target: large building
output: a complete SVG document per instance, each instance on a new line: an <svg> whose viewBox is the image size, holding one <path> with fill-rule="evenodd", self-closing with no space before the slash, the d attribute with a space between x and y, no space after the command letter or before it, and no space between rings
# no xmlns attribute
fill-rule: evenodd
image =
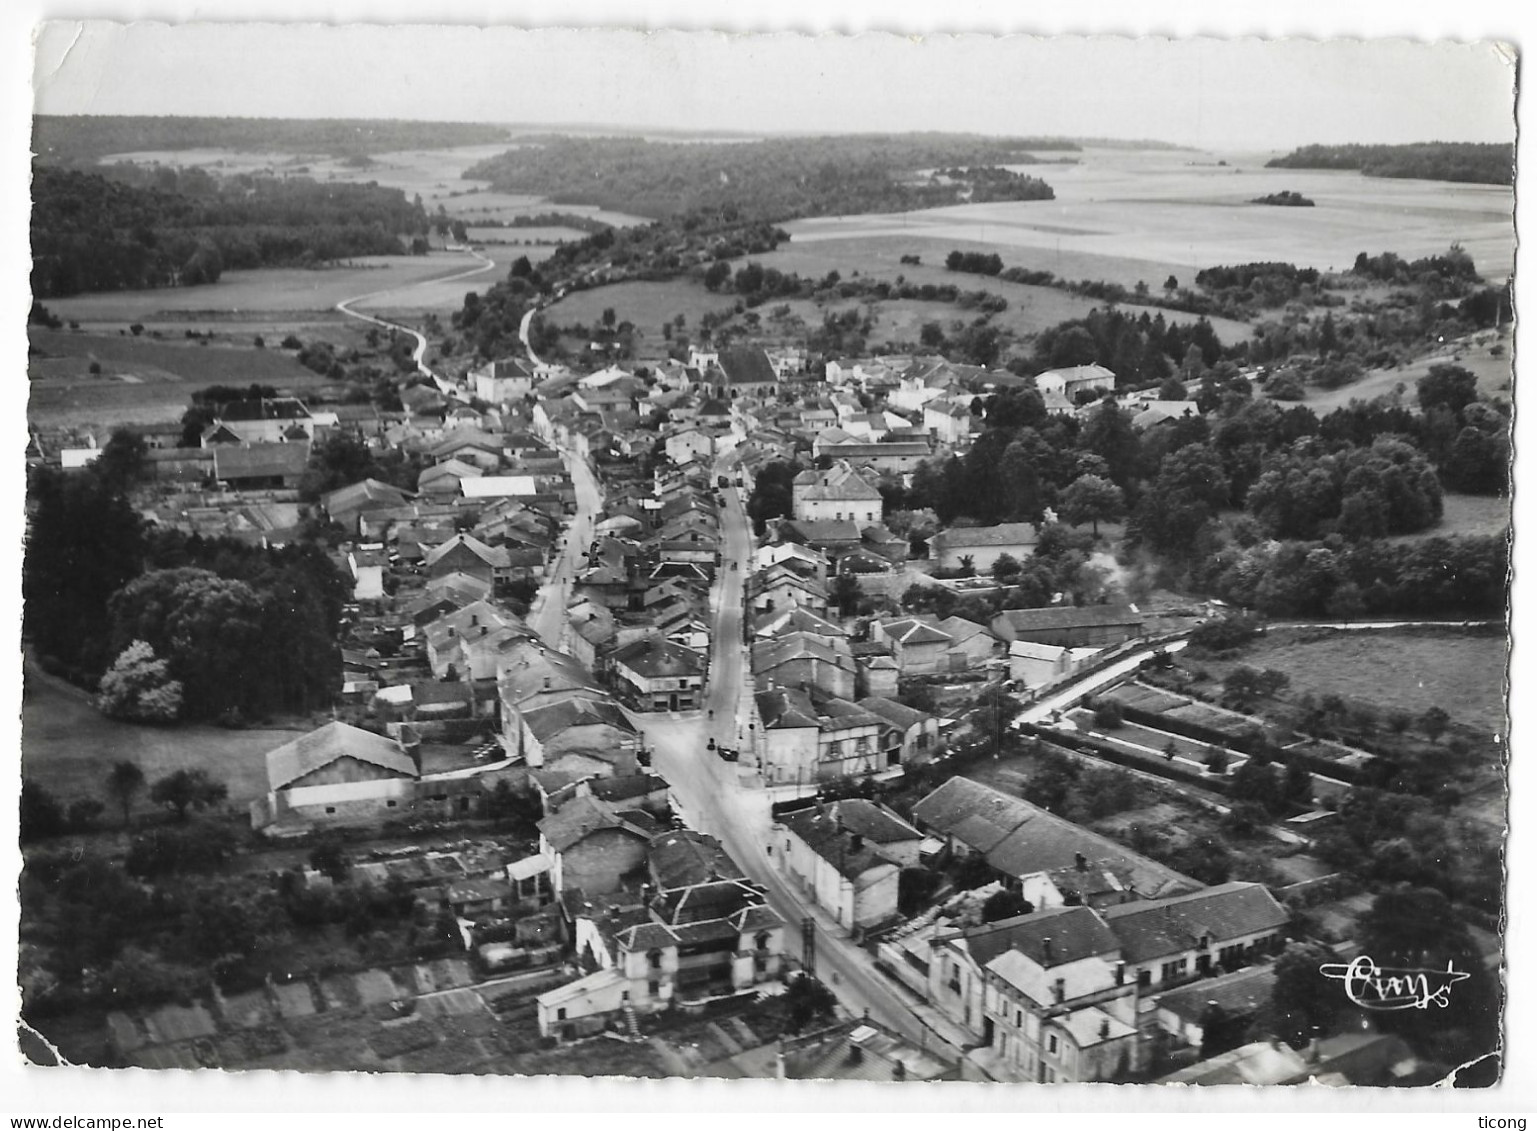
<svg viewBox="0 0 1537 1131"><path fill-rule="evenodd" d="M859 528L884 522L884 508L881 493L847 462L839 461L826 470L811 469L798 474L792 484L792 513L795 520L814 521L850 521Z"/></svg>

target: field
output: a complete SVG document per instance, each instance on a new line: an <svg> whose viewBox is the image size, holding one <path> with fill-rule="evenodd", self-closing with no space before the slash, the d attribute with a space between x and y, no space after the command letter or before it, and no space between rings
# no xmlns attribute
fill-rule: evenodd
<svg viewBox="0 0 1537 1131"><path fill-rule="evenodd" d="M29 343L42 354L28 359L30 401L25 408L28 422L40 428L156 423L179 419L195 389L211 384L264 383L299 391L325 383L325 379L298 363L293 354L275 348L257 349L249 345L251 333L263 331L241 324L239 331L209 345L165 339L29 329ZM88 372L92 362L102 366L100 375ZM219 323L221 334L233 328Z"/></svg>
<svg viewBox="0 0 1537 1131"><path fill-rule="evenodd" d="M1511 500L1507 498L1446 493L1443 497L1443 518L1437 525L1426 531L1389 538L1389 542L1415 542L1429 538L1474 535L1498 535L1504 533L1512 522Z"/></svg>
<svg viewBox="0 0 1537 1131"><path fill-rule="evenodd" d="M1223 154L1227 167L1216 166L1218 155L1088 149L1077 166L1019 167L1046 179L1055 189L1055 201L968 204L896 215L870 215L807 219L784 225L798 244L855 237L931 238L949 246L986 245L999 253L1007 264L1050 270L1062 277L1158 286L1171 273L1185 283L1203 266L1278 259L1325 270L1347 268L1358 252L1391 250L1408 259L1444 251L1453 241L1461 243L1487 278L1505 278L1514 265L1513 191L1499 187L1367 178L1353 172L1264 169L1268 154ZM1252 198L1289 188L1316 200L1310 209L1269 208L1246 203Z"/></svg>
<svg viewBox="0 0 1537 1131"><path fill-rule="evenodd" d="M771 253L739 259L818 279L836 270L842 278L868 277L895 282L898 277L915 284L953 285L965 290L986 290L1009 299L1009 310L994 316L994 322L1024 336L1069 319L1078 318L1105 303L1053 288L1012 283L1000 279L947 271L942 265L950 250L995 251L999 246L978 237L978 233L952 238L938 238L917 233L821 238L802 243L800 234ZM1000 250L1006 265L1048 270L1069 279L1116 279L1116 274L1097 260L1063 266L1054 255L1039 256L1032 249ZM1245 323L1214 317L1209 320L1223 342L1245 340L1252 332ZM1118 308L1130 314L1162 314L1166 322L1192 322L1196 315L1127 303ZM1154 268L1142 263L1128 286L1141 279L1156 288L1173 268L1166 268L1154 278ZM974 318L976 313L953 307L951 317ZM900 263L903 255L920 257L920 265ZM785 226L793 232L797 225Z"/></svg>
<svg viewBox="0 0 1537 1131"><path fill-rule="evenodd" d="M1487 331L1456 342L1396 369L1370 371L1360 381L1336 390L1308 389L1304 402L1320 414L1348 405L1352 400L1370 400L1376 397L1391 394L1398 385L1403 384L1406 404L1414 405L1416 384L1435 364L1449 364L1468 369L1477 376L1480 393L1492 399L1511 401L1513 377L1513 342L1508 328L1502 335ZM1497 357L1490 352L1496 343L1502 347Z"/></svg>
<svg viewBox="0 0 1537 1131"><path fill-rule="evenodd" d="M165 728L136 726L107 719L98 712L84 692L29 667L22 707L22 771L65 802L88 796L101 797L104 777L114 762L128 759L138 764L149 781L181 768L201 768L228 786L230 806L240 808L267 791L265 753L297 737L298 731L269 729L232 730L191 724ZM137 808L146 811L152 807L141 794Z"/></svg>
<svg viewBox="0 0 1537 1131"><path fill-rule="evenodd" d="M167 321L245 319L251 316L305 315L332 310L338 302L458 274L478 265L463 254L444 252L418 257L362 257L344 266L315 269L282 268L225 272L216 284L145 291L95 293L48 301L48 309L62 319L88 324L110 324L114 328L138 321L148 325ZM471 289L484 290L501 277L493 270L458 284L460 295Z"/></svg>
<svg viewBox="0 0 1537 1131"><path fill-rule="evenodd" d="M706 312L730 312L733 305L732 297L710 293L701 285L681 279L662 282L637 281L573 292L564 299L546 308L545 319L557 325L583 324L589 326L600 323L603 311L611 306L615 311L617 321L631 321L649 338L661 342L661 326L680 314L684 315L690 330L697 328L700 319Z"/></svg>
<svg viewBox="0 0 1537 1131"><path fill-rule="evenodd" d="M1275 668L1290 676L1292 699L1308 690L1318 695L1334 693L1345 699L1375 704L1385 714L1401 711L1417 716L1435 704L1447 711L1455 722L1493 735L1505 727L1507 644L1505 636L1396 631L1342 631L1317 640L1303 641L1288 633L1275 634L1244 650L1239 662L1258 668Z"/></svg>

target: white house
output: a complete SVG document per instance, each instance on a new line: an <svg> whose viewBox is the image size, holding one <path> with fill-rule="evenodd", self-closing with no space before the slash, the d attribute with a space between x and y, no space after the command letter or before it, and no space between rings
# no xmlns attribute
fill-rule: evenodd
<svg viewBox="0 0 1537 1131"><path fill-rule="evenodd" d="M866 799L848 799L825 805L819 804L782 817L775 827L771 849L781 871L791 877L814 904L827 909L838 924L856 933L889 922L897 916L898 878L902 868L916 866L922 834L891 811Z"/></svg>

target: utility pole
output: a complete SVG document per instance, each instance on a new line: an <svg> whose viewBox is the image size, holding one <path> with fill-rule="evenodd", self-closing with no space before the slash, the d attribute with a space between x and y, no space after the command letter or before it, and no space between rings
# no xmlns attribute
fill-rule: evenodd
<svg viewBox="0 0 1537 1131"><path fill-rule="evenodd" d="M814 919L810 916L806 916L801 919L802 949L802 968L808 974L815 976L816 936L816 929Z"/></svg>

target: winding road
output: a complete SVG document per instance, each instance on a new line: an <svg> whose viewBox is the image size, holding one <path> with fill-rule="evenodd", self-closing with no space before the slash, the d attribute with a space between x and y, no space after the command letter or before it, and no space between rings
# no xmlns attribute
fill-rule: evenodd
<svg viewBox="0 0 1537 1131"><path fill-rule="evenodd" d="M401 292L428 282L435 283L451 282L476 276L495 269L496 262L472 249L466 249L466 253L479 261L479 265L456 274L418 281L349 298L337 303L334 309L345 315L393 331L405 332L417 341L411 357L420 374L433 380L442 392L454 399L469 400L468 395L454 383L430 369L424 360L428 344L426 336L418 330L352 309L354 304Z"/></svg>

